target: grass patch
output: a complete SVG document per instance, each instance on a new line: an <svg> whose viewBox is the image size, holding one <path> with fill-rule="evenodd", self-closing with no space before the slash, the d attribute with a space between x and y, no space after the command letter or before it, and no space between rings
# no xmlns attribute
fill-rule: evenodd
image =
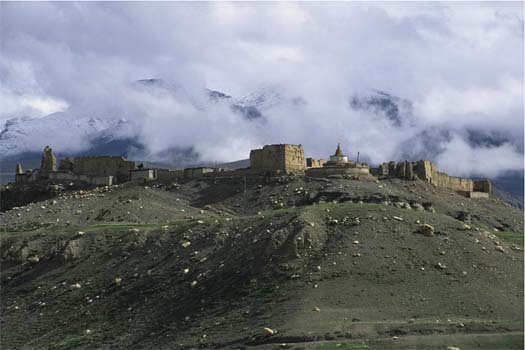
<svg viewBox="0 0 525 350"><path fill-rule="evenodd" d="M326 344L321 344L312 349L327 350L363 350L370 349L370 346L363 344L341 343L324 343Z"/></svg>
<svg viewBox="0 0 525 350"><path fill-rule="evenodd" d="M499 238L507 242L512 244L516 244L517 246L524 247L524 234L522 233L512 232L508 231L504 231L502 232L495 232L494 234Z"/></svg>

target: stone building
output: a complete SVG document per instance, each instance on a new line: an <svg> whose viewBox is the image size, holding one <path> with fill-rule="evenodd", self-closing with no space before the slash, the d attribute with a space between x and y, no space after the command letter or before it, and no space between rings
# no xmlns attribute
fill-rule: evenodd
<svg viewBox="0 0 525 350"><path fill-rule="evenodd" d="M306 164L307 168L319 168L323 166L326 162L326 160L322 159L320 159L306 158Z"/></svg>
<svg viewBox="0 0 525 350"><path fill-rule="evenodd" d="M67 158L61 161L59 168L64 171L69 171L75 174L79 174L93 176L113 176L114 180L119 183L125 182L130 180L130 172L136 168L135 162L127 160L125 158L117 156L92 156L88 157L79 157L71 159Z"/></svg>
<svg viewBox="0 0 525 350"><path fill-rule="evenodd" d="M95 185L112 185L113 181L113 175L96 175L73 172L74 165L74 161L68 158L62 160L57 171L57 160L52 150L49 146L46 146L43 151L40 169L23 171L21 163L18 163L16 167L15 182L18 183L27 183L42 180L73 181L80 181Z"/></svg>
<svg viewBox="0 0 525 350"><path fill-rule="evenodd" d="M301 145L283 144L276 144L274 145L267 145L260 149L251 150L250 155L250 169L254 172L269 173L289 173L304 172L306 169L306 165L303 146Z"/></svg>
<svg viewBox="0 0 525 350"><path fill-rule="evenodd" d="M360 163L349 160L342 150L339 143L334 154L330 156L330 160L326 162L320 167L312 167L307 170L306 175L313 177L325 177L335 175L370 175L368 164L364 163Z"/></svg>

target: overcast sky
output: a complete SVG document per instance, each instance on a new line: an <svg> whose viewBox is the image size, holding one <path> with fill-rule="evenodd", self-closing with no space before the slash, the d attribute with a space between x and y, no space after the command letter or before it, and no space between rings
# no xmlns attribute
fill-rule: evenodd
<svg viewBox="0 0 525 350"><path fill-rule="evenodd" d="M146 145L153 155L167 148L193 146L203 160L231 161L248 157L249 149L268 143L301 143L312 157L327 157L340 141L352 158L358 150L373 163L429 153L442 169L457 175L498 175L501 171L523 169L524 57L523 3L436 3L380 3L372 2L336 3L144 3L18 3L0 2L0 124L13 117L29 116L40 119L53 112L79 110L104 118L125 117L133 126L128 132ZM204 111L186 102L161 95L145 95L130 89L132 82L146 78L160 78L180 85L193 96L206 87L239 98L263 87L277 89L285 99L299 97L305 102L298 106L285 103L265 112L265 122L251 122L240 119L227 108ZM400 126L369 111L355 111L348 106L351 96L368 96L375 88L413 102L413 109L407 123ZM84 147L86 143L60 142L58 133L33 140L35 149L50 141L62 149ZM469 142L467 130L498 138L495 144Z"/></svg>

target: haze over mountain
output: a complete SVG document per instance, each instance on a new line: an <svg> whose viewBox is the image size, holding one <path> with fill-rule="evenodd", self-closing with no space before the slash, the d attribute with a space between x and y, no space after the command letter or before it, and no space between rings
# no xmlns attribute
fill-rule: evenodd
<svg viewBox="0 0 525 350"><path fill-rule="evenodd" d="M269 143L302 143L310 157L327 157L339 141L352 158L359 150L362 159L373 164L390 160L429 158L435 160L443 171L460 176L496 176L523 170L523 4L481 4L474 9L460 4L426 3L400 7L395 4L346 3L327 7L316 4L269 4L217 3L108 4L88 3L2 4L3 55L0 59L0 96L3 102L0 111L0 159L14 159L25 153L39 152L48 143L61 155L104 153L123 154L133 158L176 164L246 160L250 149ZM95 29L103 22L104 32ZM197 17L201 26L195 27Z"/></svg>

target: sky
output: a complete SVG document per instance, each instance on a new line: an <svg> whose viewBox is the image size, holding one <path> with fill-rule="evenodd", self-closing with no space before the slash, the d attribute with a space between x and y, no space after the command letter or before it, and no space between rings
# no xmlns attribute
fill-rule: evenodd
<svg viewBox="0 0 525 350"><path fill-rule="evenodd" d="M125 120L127 126L117 131L115 136L135 139L145 145L145 156L161 161L169 150L192 147L202 161L231 161L248 158L250 149L273 143L295 143L304 145L307 156L328 158L339 141L351 159L358 152L369 163L427 157L437 162L440 169L459 176L496 176L511 170L523 170L524 58L524 31L523 2L444 3L440 2L264 3L243 2L143 3L53 2L25 3L0 2L0 126L15 118L38 119L40 125L51 125L59 116L73 122L91 115L104 120ZM278 92L278 103L263 110L264 119L253 121L244 119L223 104L212 104L203 94L205 88L219 91L240 99L257 91ZM76 152L90 147L90 135L68 127L55 132L35 134L23 140L24 150L40 150L48 143L60 152ZM352 96L365 100L379 89L411 104L402 116L403 123L397 123L377 111L350 108ZM177 87L174 94L136 88L137 80L158 78Z"/></svg>

